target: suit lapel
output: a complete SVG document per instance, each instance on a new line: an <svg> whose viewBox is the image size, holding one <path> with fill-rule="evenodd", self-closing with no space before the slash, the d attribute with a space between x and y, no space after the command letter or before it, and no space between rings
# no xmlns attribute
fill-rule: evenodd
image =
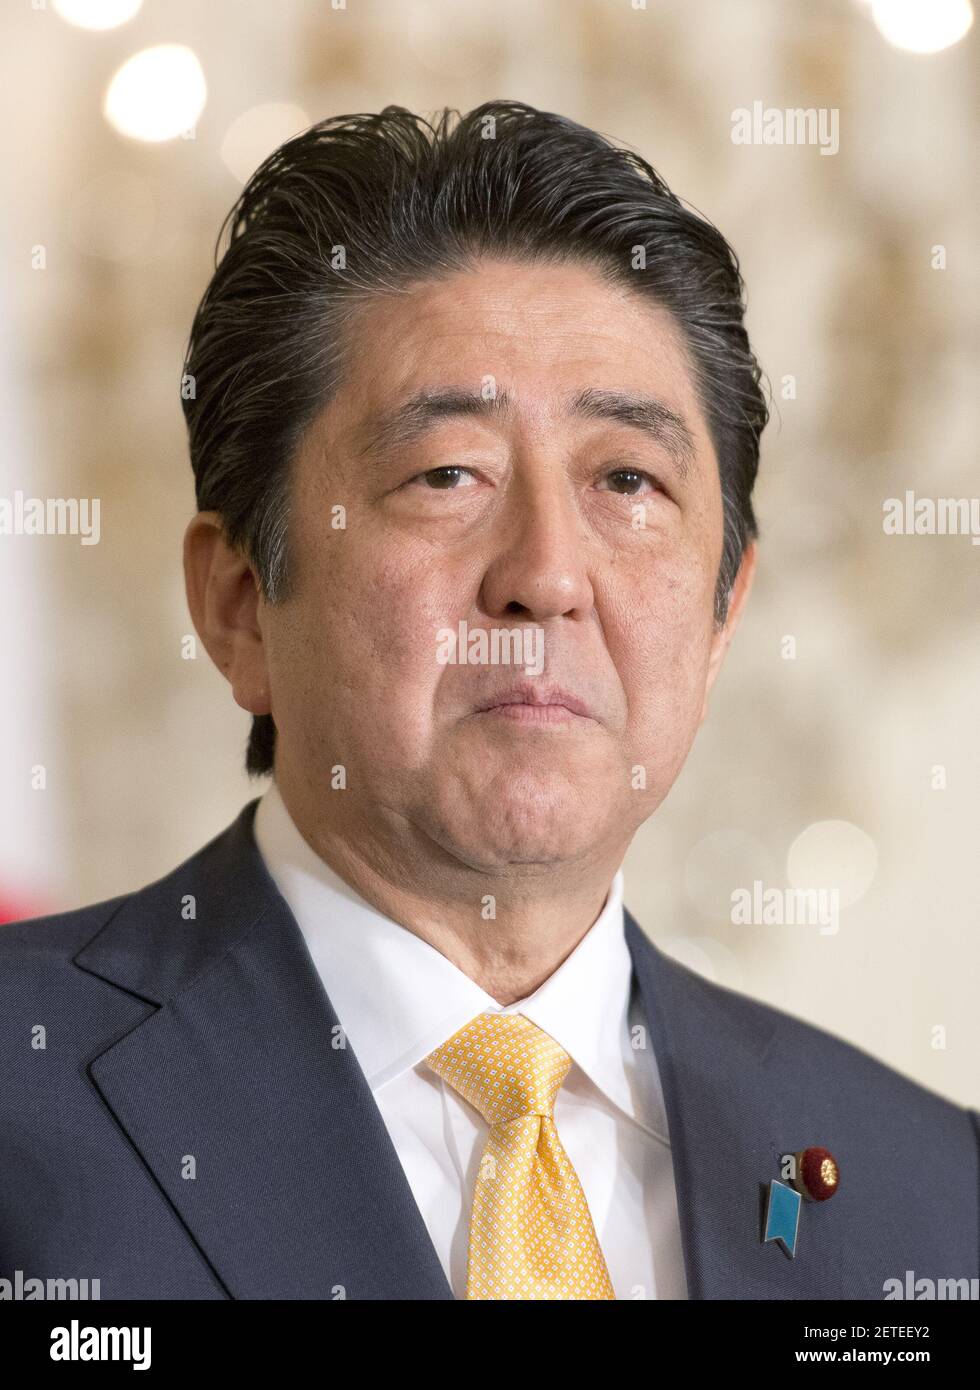
<svg viewBox="0 0 980 1390"><path fill-rule="evenodd" d="M105 927L78 953L74 963L132 996L132 1026L88 1065L91 1080L231 1298L441 1300L453 1297L380 1114L313 966L297 924L263 865L252 835L253 800L231 827L169 876L126 899ZM656 949L627 912L626 932L664 1093L690 1298L790 1298L842 1296L841 1253L849 1243L843 1194L812 1216L794 1261L761 1240L762 1198L782 1152L833 1139L833 1088L814 1084L807 1093L778 1064L776 1015L760 1004L706 981Z"/></svg>
<svg viewBox="0 0 980 1390"><path fill-rule="evenodd" d="M849 1158L833 1078L810 1071L794 1049L781 1044L780 1015L760 1003L708 981L656 949L627 912L626 931L662 1082L674 1171L689 1297L699 1299L794 1299L847 1297L863 1276L872 1288L871 1256L862 1254L862 1234L869 1215L843 1191L828 1203L803 1203L796 1255L791 1260L777 1243L762 1243L764 1200L771 1180L780 1178L780 1155L824 1142L846 1163Z"/></svg>
<svg viewBox="0 0 980 1390"><path fill-rule="evenodd" d="M227 831L168 877L127 899L115 917L76 957L76 964L134 996L134 1026L92 1061L88 1074L231 1297L271 1299L452 1299L450 1290L375 1101L318 978L295 920L265 869L251 834L254 800Z"/></svg>

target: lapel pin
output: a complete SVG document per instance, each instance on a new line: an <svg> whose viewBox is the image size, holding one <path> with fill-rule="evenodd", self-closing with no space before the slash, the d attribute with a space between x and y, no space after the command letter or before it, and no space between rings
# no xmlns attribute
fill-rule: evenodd
<svg viewBox="0 0 980 1390"><path fill-rule="evenodd" d="M766 1206L764 1243L776 1240L782 1244L786 1252L791 1258L795 1257L800 1208L802 1201L800 1193L774 1178L770 1183Z"/></svg>
<svg viewBox="0 0 980 1390"><path fill-rule="evenodd" d="M782 1173L792 1186L775 1179L770 1181L766 1206L763 1242L778 1241L791 1258L795 1257L802 1200L822 1202L833 1196L839 1187L840 1171L836 1160L827 1148L812 1146L800 1151L782 1156Z"/></svg>
<svg viewBox="0 0 980 1390"><path fill-rule="evenodd" d="M816 1201L824 1201L833 1196L839 1187L839 1167L833 1156L826 1148L814 1146L808 1148L793 1155L795 1174L791 1180L797 1191L806 1199Z"/></svg>

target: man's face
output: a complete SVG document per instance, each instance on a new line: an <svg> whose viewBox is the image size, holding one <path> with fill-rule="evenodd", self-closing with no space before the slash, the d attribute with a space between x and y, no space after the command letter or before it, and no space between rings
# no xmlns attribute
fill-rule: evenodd
<svg viewBox="0 0 980 1390"><path fill-rule="evenodd" d="M678 329L667 312L625 289L611 288L592 268L495 262L359 309L344 384L307 433L294 465L290 541L294 590L285 604L260 606L263 651L277 732L276 776L330 825L342 824L488 871L519 865L584 864L618 856L674 783L700 722L713 672L713 600L722 547L723 517L717 464ZM445 633L463 624L473 630L516 629L543 639L543 668L526 675L530 646L519 664L473 664L447 663ZM336 765L346 769L346 791L330 786Z"/></svg>

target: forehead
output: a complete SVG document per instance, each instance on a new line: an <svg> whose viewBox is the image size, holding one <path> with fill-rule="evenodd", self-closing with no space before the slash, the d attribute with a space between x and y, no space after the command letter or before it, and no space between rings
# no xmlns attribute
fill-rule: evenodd
<svg viewBox="0 0 980 1390"><path fill-rule="evenodd" d="M605 279L596 268L577 264L556 265L493 260L437 281L424 281L357 307L346 330L344 381L324 416L339 432L352 435L395 403L427 388L482 389L490 378L495 388L505 391L514 409L513 417L532 427L536 423L554 424L568 401L584 390L632 391L655 396L684 417L698 446L711 450L682 331L669 311L648 297Z"/></svg>

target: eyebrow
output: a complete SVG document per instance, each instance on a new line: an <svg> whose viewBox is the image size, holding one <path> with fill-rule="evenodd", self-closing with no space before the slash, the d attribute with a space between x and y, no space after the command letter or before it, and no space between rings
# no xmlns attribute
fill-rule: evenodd
<svg viewBox="0 0 980 1390"><path fill-rule="evenodd" d="M490 398L476 391L448 389L420 391L370 424L358 450L361 455L378 454L413 443L442 419L463 417L491 418L509 413L511 400L503 389ZM682 476L686 475L695 455L694 437L683 417L655 397L634 392L588 388L570 399L569 412L583 418L606 420L639 430L667 449Z"/></svg>
<svg viewBox="0 0 980 1390"><path fill-rule="evenodd" d="M687 475L696 454L695 440L690 429L683 417L657 398L632 392L602 390L591 388L580 393L572 402L573 413L589 418L602 419L640 430L656 442L664 446L672 457L682 477Z"/></svg>
<svg viewBox="0 0 980 1390"><path fill-rule="evenodd" d="M361 455L374 454L379 455L389 450L405 446L414 441L443 419L465 416L490 417L508 412L510 401L505 392L501 391L486 399L478 392L453 389L420 392L372 422L358 451Z"/></svg>

